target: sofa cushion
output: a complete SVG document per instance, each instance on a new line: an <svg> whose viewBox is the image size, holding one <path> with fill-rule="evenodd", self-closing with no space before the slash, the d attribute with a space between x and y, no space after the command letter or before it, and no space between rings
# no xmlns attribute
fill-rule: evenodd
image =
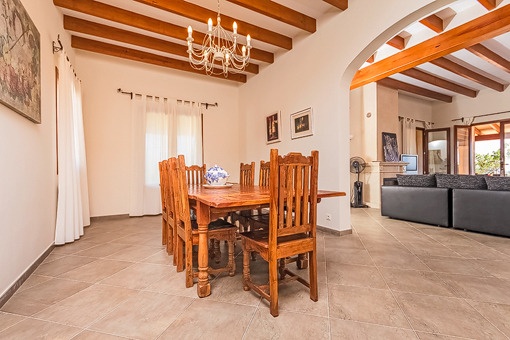
<svg viewBox="0 0 510 340"><path fill-rule="evenodd" d="M486 175L485 180L487 184L488 190L499 191L510 191L510 177L501 177L487 176Z"/></svg>
<svg viewBox="0 0 510 340"><path fill-rule="evenodd" d="M436 187L436 179L434 175L407 175L397 174L397 181L399 186L423 187Z"/></svg>
<svg viewBox="0 0 510 340"><path fill-rule="evenodd" d="M456 189L487 189L487 185L484 176L470 175L464 175L442 174L436 174L435 177L436 177L437 187Z"/></svg>

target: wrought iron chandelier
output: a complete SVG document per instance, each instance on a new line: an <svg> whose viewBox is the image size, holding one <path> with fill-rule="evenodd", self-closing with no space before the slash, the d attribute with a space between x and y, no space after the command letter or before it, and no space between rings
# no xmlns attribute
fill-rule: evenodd
<svg viewBox="0 0 510 340"><path fill-rule="evenodd" d="M192 27L188 25L188 35L187 40L189 59L191 65L194 69L205 70L207 75L218 75L223 74L226 78L229 73L242 73L249 62L251 45L251 38L249 33L246 38L246 46L237 43L237 23L233 22L233 33L227 31L221 27L220 8L220 1L218 0L217 26L213 26L212 19L208 18L208 30L200 49L193 48L193 39L192 35L193 31Z"/></svg>

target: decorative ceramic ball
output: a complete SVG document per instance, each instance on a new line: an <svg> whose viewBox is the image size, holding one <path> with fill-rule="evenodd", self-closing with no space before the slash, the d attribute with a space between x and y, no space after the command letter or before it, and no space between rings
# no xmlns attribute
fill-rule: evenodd
<svg viewBox="0 0 510 340"><path fill-rule="evenodd" d="M214 166L208 169L205 175L205 177L207 184L212 185L225 185L228 177L229 177L229 174L224 169L217 165L214 165Z"/></svg>

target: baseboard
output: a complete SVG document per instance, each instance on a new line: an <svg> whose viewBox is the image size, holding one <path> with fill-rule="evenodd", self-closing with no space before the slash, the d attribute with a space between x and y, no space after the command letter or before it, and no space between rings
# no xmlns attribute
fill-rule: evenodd
<svg viewBox="0 0 510 340"><path fill-rule="evenodd" d="M346 230L342 230L342 231L329 228L317 225L317 230L336 236L342 236L352 234L352 229Z"/></svg>
<svg viewBox="0 0 510 340"><path fill-rule="evenodd" d="M45 259L51 252L54 249L55 245L51 245L24 273L6 290L4 294L0 296L0 308L6 303L29 277L35 270Z"/></svg>
<svg viewBox="0 0 510 340"><path fill-rule="evenodd" d="M121 214L117 215L113 215L90 217L91 222L105 221L121 219L127 219L129 218L129 214Z"/></svg>

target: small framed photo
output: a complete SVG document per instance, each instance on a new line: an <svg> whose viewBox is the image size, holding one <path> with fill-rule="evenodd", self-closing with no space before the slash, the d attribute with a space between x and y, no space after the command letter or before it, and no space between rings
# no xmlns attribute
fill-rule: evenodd
<svg viewBox="0 0 510 340"><path fill-rule="evenodd" d="M268 116L266 116L266 143L269 144L273 143L280 142L280 128L281 116L280 111L276 111Z"/></svg>
<svg viewBox="0 0 510 340"><path fill-rule="evenodd" d="M301 111L291 114L290 119L291 117L291 138L294 139L313 135L313 123L312 108L308 108Z"/></svg>

